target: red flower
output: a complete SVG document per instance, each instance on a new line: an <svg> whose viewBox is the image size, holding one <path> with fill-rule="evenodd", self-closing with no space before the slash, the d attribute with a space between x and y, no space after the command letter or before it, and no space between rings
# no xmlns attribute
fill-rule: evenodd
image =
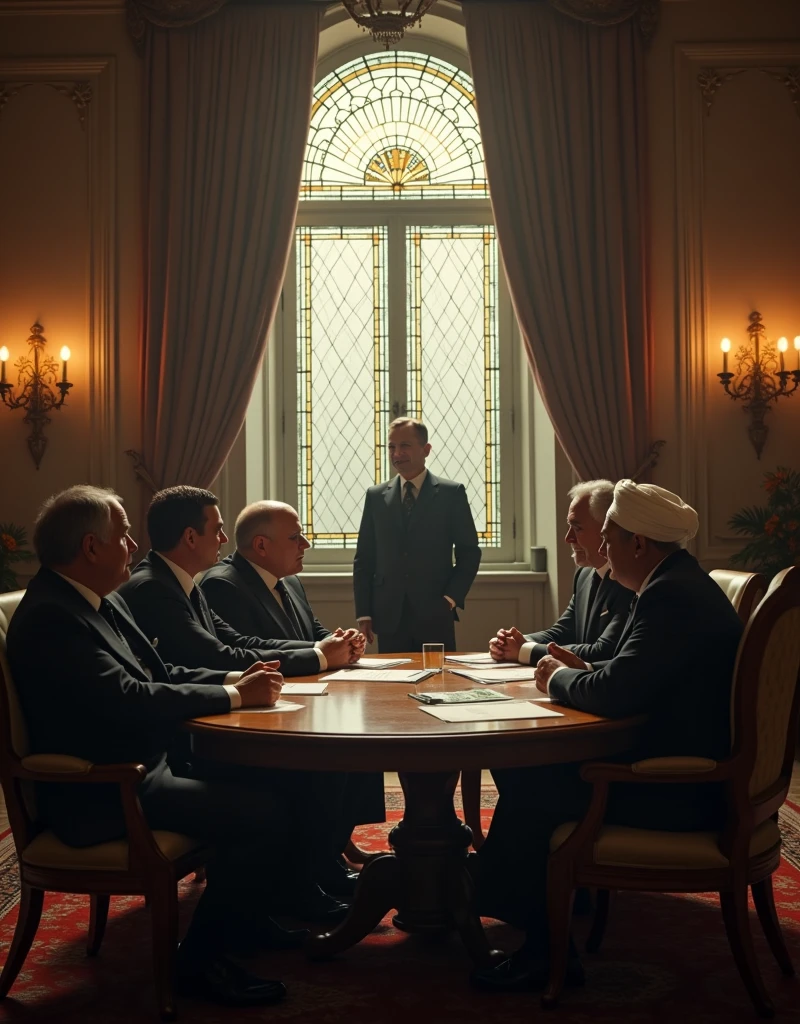
<svg viewBox="0 0 800 1024"><path fill-rule="evenodd" d="M9 551L17 551L18 545L15 539L11 534L4 533L0 535L0 543Z"/></svg>
<svg viewBox="0 0 800 1024"><path fill-rule="evenodd" d="M764 528L764 532L771 536L774 534L780 523L779 515L775 514L766 521Z"/></svg>

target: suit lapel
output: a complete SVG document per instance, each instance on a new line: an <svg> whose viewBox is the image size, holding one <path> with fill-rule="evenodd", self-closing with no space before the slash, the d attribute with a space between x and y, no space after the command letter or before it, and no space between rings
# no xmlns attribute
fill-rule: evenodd
<svg viewBox="0 0 800 1024"><path fill-rule="evenodd" d="M284 578L284 582L291 596L293 606L302 630L301 640L313 641L314 637L313 623L306 600L304 599L302 586L296 576Z"/></svg>
<svg viewBox="0 0 800 1024"><path fill-rule="evenodd" d="M438 485L438 480L429 470L422 485L410 518L409 529L413 529L421 525L436 507L439 490Z"/></svg>
<svg viewBox="0 0 800 1024"><path fill-rule="evenodd" d="M386 485L386 490L384 496L384 500L390 520L394 528L402 533L404 530L404 526L402 513L401 478L398 474L392 482Z"/></svg>
<svg viewBox="0 0 800 1024"><path fill-rule="evenodd" d="M200 614L184 590L180 582L170 567L158 554L150 551L143 561L148 564L154 574L177 592L187 604L193 617L197 620L202 627L213 634L214 629L207 603L204 597L200 592Z"/></svg>
<svg viewBox="0 0 800 1024"><path fill-rule="evenodd" d="M589 600L591 589L591 581L593 570L586 571L580 570L580 576L577 582L575 600L576 598L576 619L580 627L578 639L579 643L586 643L589 632L589 622L591 611L589 604Z"/></svg>
<svg viewBox="0 0 800 1024"><path fill-rule="evenodd" d="M133 652L134 660L141 672L140 661L146 665L155 681L169 681L169 677L164 664L153 645L140 629L124 603L116 594L111 594L109 599L113 605L116 620L124 630L125 637L131 644L130 652L126 647L129 664L131 651Z"/></svg>
<svg viewBox="0 0 800 1024"><path fill-rule="evenodd" d="M236 552L233 556L231 562L247 586L249 591L264 611L275 623L280 633L291 639L294 635L294 628L290 620L263 580L250 563Z"/></svg>

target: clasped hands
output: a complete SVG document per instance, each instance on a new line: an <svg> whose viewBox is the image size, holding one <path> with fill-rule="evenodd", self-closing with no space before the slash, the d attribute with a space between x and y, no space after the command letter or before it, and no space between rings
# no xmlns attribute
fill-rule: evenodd
<svg viewBox="0 0 800 1024"><path fill-rule="evenodd" d="M367 640L364 634L355 628L344 630L338 628L331 634L320 641L317 645L322 652L330 669L340 667L358 662L364 652Z"/></svg>
<svg viewBox="0 0 800 1024"><path fill-rule="evenodd" d="M563 667L589 669L588 665L574 653L554 643L550 643L547 647L548 653L537 662L535 672L535 680L538 690L547 694L549 681L555 671ZM490 656L497 662L518 661L521 649L526 639L516 627L505 629L501 628L489 643Z"/></svg>

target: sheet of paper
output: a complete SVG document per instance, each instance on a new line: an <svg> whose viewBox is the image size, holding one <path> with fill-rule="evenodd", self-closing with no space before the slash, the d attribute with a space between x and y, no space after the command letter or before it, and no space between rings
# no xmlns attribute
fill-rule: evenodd
<svg viewBox="0 0 800 1024"><path fill-rule="evenodd" d="M442 721L453 723L460 723L516 719L521 720L550 717L563 717L562 713L528 702L502 703L501 702L465 705L437 706L420 706L420 710Z"/></svg>
<svg viewBox="0 0 800 1024"><path fill-rule="evenodd" d="M298 683L285 682L282 687L282 694L296 696L325 695L327 690L327 681L314 683L310 682L296 682Z"/></svg>
<svg viewBox="0 0 800 1024"><path fill-rule="evenodd" d="M274 707L249 707L237 709L240 713L267 713L290 712L297 711L305 707L304 705L286 701L278 700Z"/></svg>
<svg viewBox="0 0 800 1024"><path fill-rule="evenodd" d="M414 684L434 674L432 670L404 670L398 669L376 670L359 669L351 670L340 670L325 677L328 682L335 681L384 682Z"/></svg>
<svg viewBox="0 0 800 1024"><path fill-rule="evenodd" d="M452 655L446 656L445 660L451 663L475 666L498 664L492 658L490 654L476 654Z"/></svg>
<svg viewBox="0 0 800 1024"><path fill-rule="evenodd" d="M389 659L367 657L360 660L347 667L348 671L355 669L374 669L376 670L393 668L403 664L411 663L412 659L407 658Z"/></svg>
<svg viewBox="0 0 800 1024"><path fill-rule="evenodd" d="M530 681L535 680L535 667L519 667L513 668L502 668L469 670L465 669L451 669L452 672L482 684L491 684Z"/></svg>

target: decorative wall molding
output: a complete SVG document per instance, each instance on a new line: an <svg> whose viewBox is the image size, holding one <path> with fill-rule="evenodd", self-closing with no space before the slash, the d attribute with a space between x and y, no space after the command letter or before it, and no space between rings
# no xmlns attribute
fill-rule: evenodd
<svg viewBox="0 0 800 1024"><path fill-rule="evenodd" d="M0 81L0 116L12 98L25 89L35 85L44 85L69 98L73 103L77 112L81 128L85 130L87 112L93 93L91 84L87 81L62 82L44 81L18 81L8 82Z"/></svg>
<svg viewBox="0 0 800 1024"><path fill-rule="evenodd" d="M114 57L66 57L0 57L0 97L3 89L20 91L33 84L46 84L69 97L76 107L87 150L86 202L88 213L90 246L87 303L89 383L89 479L110 486L116 483L118 420L117 346L118 340L116 281L116 66Z"/></svg>
<svg viewBox="0 0 800 1024"><path fill-rule="evenodd" d="M755 69L783 81L787 71L800 67L800 43L730 43L677 44L674 53L674 131L676 154L676 257L678 377L678 427L680 434L680 493L688 502L705 510L694 546L700 562L726 562L740 540L713 535L709 501L707 421L707 390L711 372L708 363L708 282L705 268L706 250L703 195L705 178L704 146L709 104L720 87L735 75ZM797 93L786 83L794 102L797 107Z"/></svg>
<svg viewBox="0 0 800 1024"><path fill-rule="evenodd" d="M706 114L710 117L714 96L726 82L740 74L750 71L756 71L775 79L786 87L797 114L800 118L800 65L795 65L782 68L766 67L750 67L730 68L723 71L714 67L703 68L697 76L697 82L703 96L706 107Z"/></svg>

